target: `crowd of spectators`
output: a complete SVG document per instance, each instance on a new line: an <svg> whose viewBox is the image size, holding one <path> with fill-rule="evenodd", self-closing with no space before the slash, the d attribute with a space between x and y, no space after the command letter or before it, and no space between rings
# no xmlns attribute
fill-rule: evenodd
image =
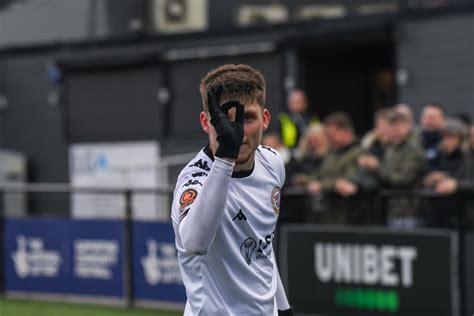
<svg viewBox="0 0 474 316"><path fill-rule="evenodd" d="M311 200L310 208L300 220L332 224L366 224L373 221L395 227L408 228L426 226L447 227L462 224L469 224L469 196L474 194L474 126L465 115L449 118L441 104L429 103L421 111L419 125L415 124L414 115L409 105L399 104L378 110L374 116L374 128L361 137L355 134L352 119L344 112L333 112L321 120L310 120L307 113L301 112L298 116L292 115L285 118L297 117L305 119L294 125L298 132L291 133L294 137L291 147L284 143L284 127L279 133L264 136L263 144L277 149L283 155L287 170L286 192L294 192ZM307 107L307 98L301 90L296 90L297 98L304 101L304 112ZM308 208L308 204L304 204L295 203L288 211L297 208ZM290 93L289 102L294 101L295 95Z"/></svg>

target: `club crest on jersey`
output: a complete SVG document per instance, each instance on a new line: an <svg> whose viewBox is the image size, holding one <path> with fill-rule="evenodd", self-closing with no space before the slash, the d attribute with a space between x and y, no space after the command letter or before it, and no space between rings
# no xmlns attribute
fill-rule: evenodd
<svg viewBox="0 0 474 316"><path fill-rule="evenodd" d="M280 208L281 193L281 189L277 186L273 188L271 195L271 200L272 206L276 214L279 214Z"/></svg>
<svg viewBox="0 0 474 316"><path fill-rule="evenodd" d="M198 192L194 189L188 189L181 194L179 202L180 204L180 210L182 210L191 205L195 200L198 194Z"/></svg>

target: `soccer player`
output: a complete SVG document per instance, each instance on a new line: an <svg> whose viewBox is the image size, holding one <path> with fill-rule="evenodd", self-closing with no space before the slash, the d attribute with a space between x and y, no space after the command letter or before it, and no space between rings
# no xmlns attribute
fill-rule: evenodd
<svg viewBox="0 0 474 316"><path fill-rule="evenodd" d="M209 144L198 153L181 172L177 180L172 207L172 217L181 272L187 295L187 300L184 315L293 315L283 288L272 247L272 242L280 205L280 189L284 182L285 175L283 161L275 150L260 145L262 134L269 125L270 115L265 106L265 82L261 73L246 65L224 65L209 72L201 81L200 88L204 109L200 114L201 127L209 136Z"/></svg>

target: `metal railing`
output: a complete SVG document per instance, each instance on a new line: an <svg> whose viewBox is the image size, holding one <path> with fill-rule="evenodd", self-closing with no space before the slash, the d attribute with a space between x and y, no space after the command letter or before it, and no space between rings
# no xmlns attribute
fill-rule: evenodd
<svg viewBox="0 0 474 316"><path fill-rule="evenodd" d="M446 222L444 227L455 228L462 226L465 228L472 228L474 223L471 222L473 218L469 217L471 209L474 217L474 187L451 195L441 195L430 189L419 188L413 189L394 189L382 188L371 191L363 191L359 192L353 196L345 198L335 193L316 195L312 195L302 188L292 187L285 187L282 192L282 204L281 221L297 223L302 222L317 222L320 215L326 212L331 212L330 208L331 202L344 202L350 207L347 212L363 211L363 220L356 222L343 224L376 225L387 225L387 205L390 200L409 199L416 200L419 202L417 206L421 218L424 219L423 226L428 227L434 226L439 227L444 223L434 223L433 218L435 211L442 205L444 209L451 207L451 214L455 222ZM336 222L328 224L341 224Z"/></svg>

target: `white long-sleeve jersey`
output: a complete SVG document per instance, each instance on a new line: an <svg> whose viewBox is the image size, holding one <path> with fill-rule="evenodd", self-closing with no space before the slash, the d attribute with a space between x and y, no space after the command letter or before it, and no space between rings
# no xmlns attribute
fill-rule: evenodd
<svg viewBox="0 0 474 316"><path fill-rule="evenodd" d="M276 151L267 147L259 146L255 154L255 164L251 171L232 173L233 165L213 158L208 146L200 151L180 173L174 193L172 208L172 217L181 272L188 298L184 315L277 315L277 297L282 297L287 305L273 252L272 241L280 206L280 189L284 182L285 174L283 162ZM204 209L199 208L207 205L212 208L213 199L222 201L223 208L209 218L208 208ZM207 236L210 231L213 235ZM208 220L210 225L206 226Z"/></svg>

